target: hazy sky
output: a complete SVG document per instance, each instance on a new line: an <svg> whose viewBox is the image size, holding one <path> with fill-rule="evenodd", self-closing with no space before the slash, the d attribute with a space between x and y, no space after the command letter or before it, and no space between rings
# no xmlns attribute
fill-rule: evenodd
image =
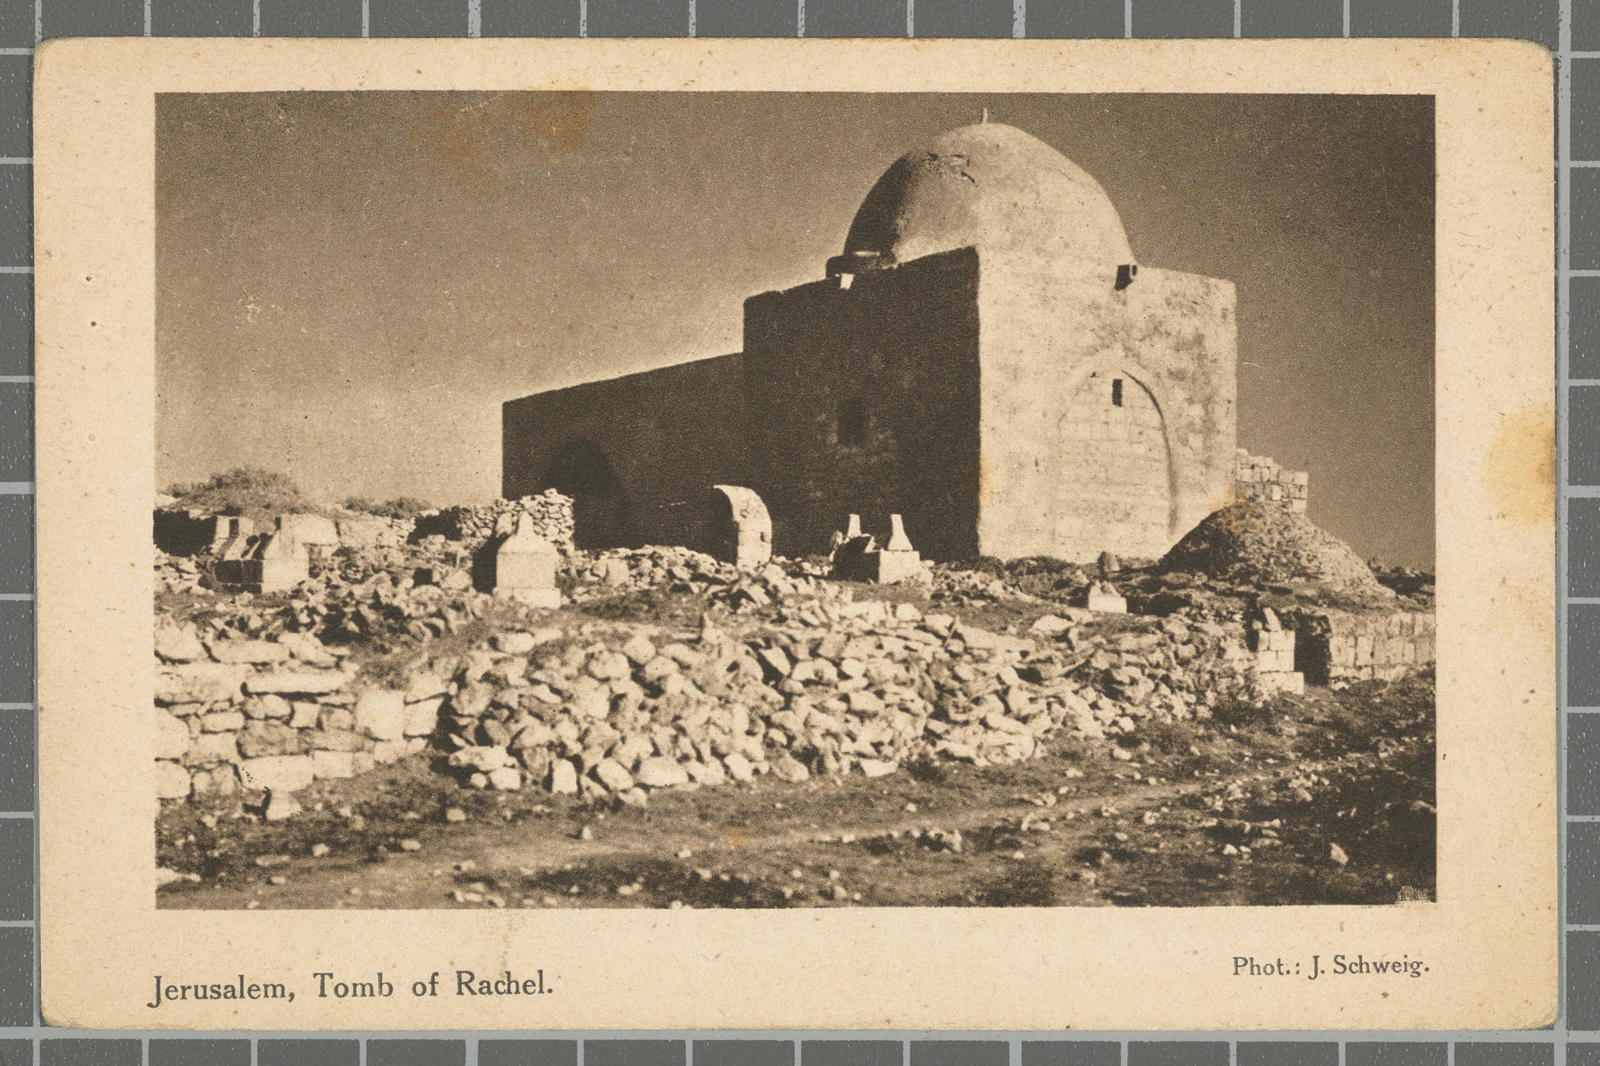
<svg viewBox="0 0 1600 1066"><path fill-rule="evenodd" d="M1239 304L1239 445L1311 474L1310 517L1367 555L1416 566L1433 560L1433 159L1431 99L1364 96L809 94L297 93L163 96L158 103L158 476L163 486L246 463L284 470L319 497L416 495L437 502L479 501L498 494L501 401L532 392L740 349L743 298L819 278L868 188L897 156L942 131L989 115L1045 139L1097 177L1120 211L1139 262L1234 280Z"/></svg>

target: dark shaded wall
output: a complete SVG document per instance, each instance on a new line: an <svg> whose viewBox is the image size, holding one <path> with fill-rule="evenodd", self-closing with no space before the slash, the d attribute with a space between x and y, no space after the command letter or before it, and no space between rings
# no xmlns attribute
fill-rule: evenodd
<svg viewBox="0 0 1600 1066"><path fill-rule="evenodd" d="M502 495L511 499L554 487L574 497L575 543L580 548L635 546L647 543L701 545L712 502L710 486L716 483L743 484L743 379L739 354L692 362L520 398L503 404Z"/></svg>
<svg viewBox="0 0 1600 1066"><path fill-rule="evenodd" d="M1118 263L1066 262L980 251L979 307L982 325L982 471L979 536L983 554L1009 558L1039 554L1086 562L1105 549L1134 558L1159 556L1204 516L1232 500L1236 433L1236 330L1231 282L1142 266L1129 284L1118 286ZM1122 404L1113 403L1113 382L1119 381Z"/></svg>
<svg viewBox="0 0 1600 1066"><path fill-rule="evenodd" d="M861 514L866 531L883 536L890 513L902 513L911 542L929 558L968 558L978 553L978 283L976 254L969 248L922 258L894 269L858 274L846 289L837 278L755 296L745 302L745 370L751 485L764 499L773 518L775 552L793 556L827 551L831 532L842 528L849 512Z"/></svg>

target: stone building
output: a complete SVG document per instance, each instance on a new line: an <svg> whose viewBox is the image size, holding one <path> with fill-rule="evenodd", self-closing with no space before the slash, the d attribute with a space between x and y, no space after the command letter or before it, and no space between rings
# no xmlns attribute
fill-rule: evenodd
<svg viewBox="0 0 1600 1066"><path fill-rule="evenodd" d="M745 301L743 352L515 399L503 409L503 494L514 498L552 487L575 497L578 546L701 542L710 485L743 485L758 492L771 514L774 551L787 555L823 552L846 513L859 513L873 532L899 512L915 546L932 559L1045 555L1088 561L1105 549L1129 556L1157 556L1235 492L1235 295L1228 281L1136 264L1118 212L1096 180L1046 143L1012 126L988 123L957 128L898 158L869 191L823 279Z"/></svg>

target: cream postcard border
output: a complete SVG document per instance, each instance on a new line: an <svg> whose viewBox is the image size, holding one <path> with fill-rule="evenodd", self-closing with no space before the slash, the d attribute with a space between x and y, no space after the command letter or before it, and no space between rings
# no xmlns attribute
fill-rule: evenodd
<svg viewBox="0 0 1600 1066"><path fill-rule="evenodd" d="M47 1023L88 1027L275 1029L889 1028L900 1029L1515 1028L1549 1022L1557 1004L1553 432L1554 411L1552 97L1550 54L1529 44L1483 41L416 41L104 39L47 42L36 55L37 474L42 997ZM154 482L154 93L303 90L576 90L799 91L1426 93L1437 97L1437 446L1439 729L1439 903L1394 906L1164 909L835 909L768 911L156 911L153 898L151 504ZM383 973L397 984L452 969L544 971L555 992L538 998L317 1000L312 972ZM1421 979L1268 980L1231 977L1231 956L1304 958L1341 952L1425 959ZM154 977L223 982L241 973L297 989L296 1001L186 1002L149 1009Z"/></svg>

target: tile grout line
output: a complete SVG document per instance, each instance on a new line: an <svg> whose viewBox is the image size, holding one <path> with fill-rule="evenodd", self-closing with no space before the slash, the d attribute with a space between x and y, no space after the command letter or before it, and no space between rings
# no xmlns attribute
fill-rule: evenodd
<svg viewBox="0 0 1600 1066"><path fill-rule="evenodd" d="M1022 39L1026 37L1026 0L1014 0L1012 15L1012 38L1017 39Z"/></svg>
<svg viewBox="0 0 1600 1066"><path fill-rule="evenodd" d="M796 0L796 38L805 38L805 0Z"/></svg>
<svg viewBox="0 0 1600 1066"><path fill-rule="evenodd" d="M1124 38L1133 38L1133 0L1124 0L1124 30L1123 34Z"/></svg>
<svg viewBox="0 0 1600 1066"><path fill-rule="evenodd" d="M1232 20L1232 35L1235 39L1242 37L1242 0L1233 0Z"/></svg>
<svg viewBox="0 0 1600 1066"><path fill-rule="evenodd" d="M1351 0L1342 0L1342 35L1347 38L1351 37Z"/></svg>
<svg viewBox="0 0 1600 1066"><path fill-rule="evenodd" d="M482 36L482 0L467 0L467 37L478 38Z"/></svg>
<svg viewBox="0 0 1600 1066"><path fill-rule="evenodd" d="M915 36L914 0L906 0L905 7L905 21L906 23L905 36L909 38Z"/></svg>
<svg viewBox="0 0 1600 1066"><path fill-rule="evenodd" d="M252 0L252 29L251 33L252 37L261 37L261 0ZM252 1041L252 1050L254 1045Z"/></svg>

